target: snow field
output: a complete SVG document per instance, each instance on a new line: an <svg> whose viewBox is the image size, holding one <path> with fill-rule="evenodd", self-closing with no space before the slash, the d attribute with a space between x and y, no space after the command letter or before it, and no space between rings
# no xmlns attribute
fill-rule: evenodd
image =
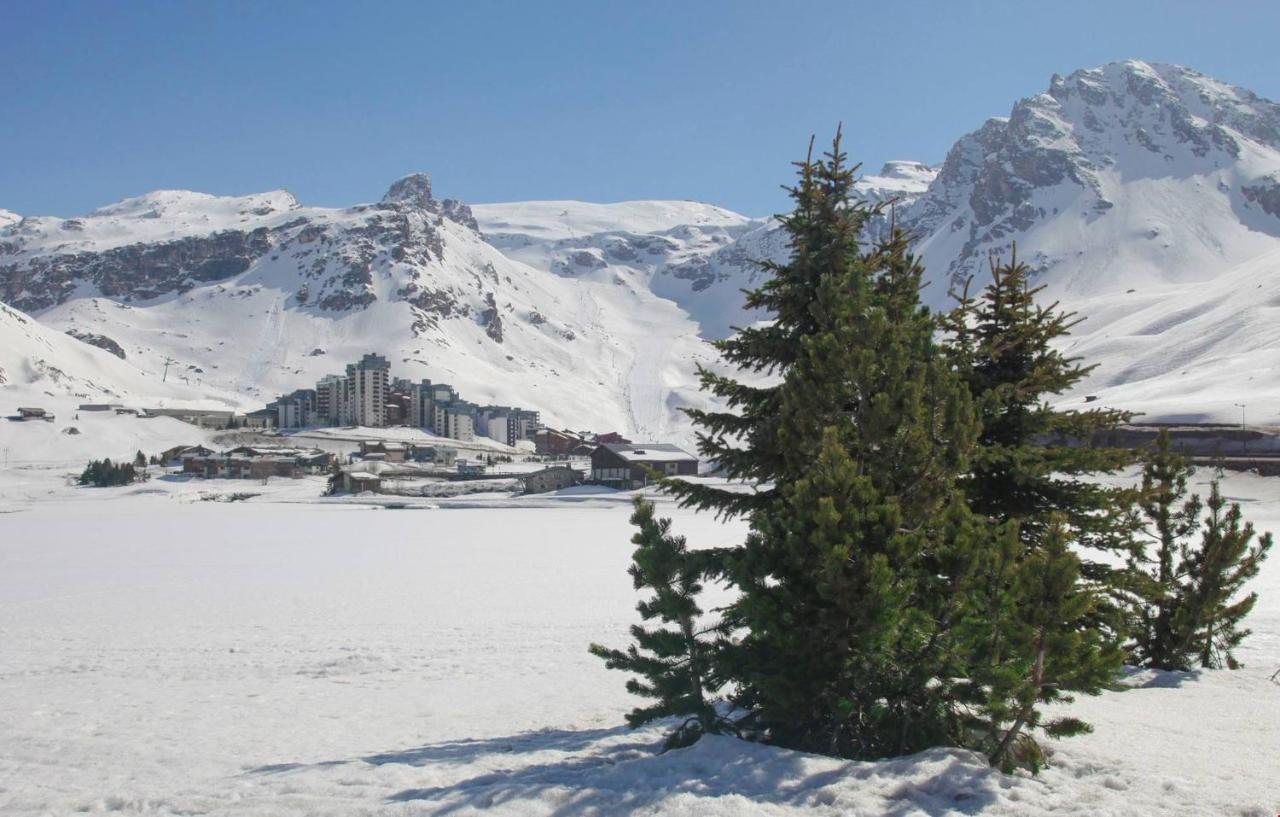
<svg viewBox="0 0 1280 817"><path fill-rule="evenodd" d="M387 511L351 504L303 503L313 481L154 483L127 489L73 489L48 479L30 497L11 499L0 526L0 813L22 815L109 811L128 814L773 815L989 815L1275 814L1280 804L1274 781L1280 746L1280 688L1266 679L1280 664L1280 558L1266 564L1243 671L1186 674L1136 673L1129 691L1083 700L1076 709L1097 726L1095 734L1055 744L1053 766L1036 778L995 774L974 754L945 749L880 763L849 763L718 738L660 756L661 729L626 730L621 717L633 704L618 674L585 652L591 640L623 646L636 602L626 570L631 549L625 495L571 493L523 506L500 497L444 509ZM1231 475L1225 489L1261 527L1280 530L1280 481ZM663 504L660 509L696 547L737 542L744 529ZM264 495L236 503L194 501L196 492L237 488Z"/></svg>

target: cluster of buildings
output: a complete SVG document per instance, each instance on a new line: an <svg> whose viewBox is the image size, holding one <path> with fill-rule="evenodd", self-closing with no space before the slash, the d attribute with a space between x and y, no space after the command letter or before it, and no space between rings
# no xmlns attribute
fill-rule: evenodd
<svg viewBox="0 0 1280 817"><path fill-rule="evenodd" d="M335 463L335 455L318 449L281 446L241 446L219 453L203 446L178 446L161 454L161 462L168 466L180 466L184 473L206 478L226 478L265 479L272 476L298 478L306 475L328 473Z"/></svg>
<svg viewBox="0 0 1280 817"><path fill-rule="evenodd" d="M466 441L484 436L509 446L530 438L541 425L538 412L510 406L480 405L464 400L451 385L423 380L417 383L402 378L391 379L389 361L381 355L366 354L358 362L347 365L345 375L327 375L312 389L300 389L276 399L264 411L271 425L281 428L299 428L317 426L359 426L375 428L394 426L408 426L426 430L437 436Z"/></svg>

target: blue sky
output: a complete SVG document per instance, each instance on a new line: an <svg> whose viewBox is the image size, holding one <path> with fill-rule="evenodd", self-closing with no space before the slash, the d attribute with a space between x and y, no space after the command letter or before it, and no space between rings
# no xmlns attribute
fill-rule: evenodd
<svg viewBox="0 0 1280 817"><path fill-rule="evenodd" d="M0 206L25 214L70 215L155 188L185 188L230 195L286 187L306 204L336 206L377 199L393 179L417 169L431 173L436 194L476 202L568 198L598 201L650 198L697 198L757 216L785 207L781 190L812 132L824 139L843 120L851 155L872 170L890 158L940 162L954 139L1047 85L1050 75L1128 57L1178 63L1280 99L1280 2L749 2L311 2L51 2L0 0Z"/></svg>

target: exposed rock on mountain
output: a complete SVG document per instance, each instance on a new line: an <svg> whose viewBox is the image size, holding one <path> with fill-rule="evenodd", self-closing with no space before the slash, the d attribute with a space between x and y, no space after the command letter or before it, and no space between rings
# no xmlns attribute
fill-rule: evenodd
<svg viewBox="0 0 1280 817"><path fill-rule="evenodd" d="M65 333L81 341L104 350L123 360L127 357L125 350L116 342L107 336L71 329Z"/></svg>

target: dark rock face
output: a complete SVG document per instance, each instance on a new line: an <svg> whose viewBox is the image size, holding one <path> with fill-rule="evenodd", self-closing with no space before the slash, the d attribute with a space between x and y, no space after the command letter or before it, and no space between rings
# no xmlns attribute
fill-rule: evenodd
<svg viewBox="0 0 1280 817"><path fill-rule="evenodd" d="M66 334L88 344L102 349L122 359L126 359L126 353L119 343L104 335L69 329Z"/></svg>
<svg viewBox="0 0 1280 817"><path fill-rule="evenodd" d="M1276 218L1280 218L1280 172L1257 180L1254 184L1242 186L1241 191L1247 200L1258 205L1263 211Z"/></svg>
<svg viewBox="0 0 1280 817"><path fill-rule="evenodd" d="M3 263L4 254L17 254L21 245L0 250L0 298L25 311L38 311L62 303L74 293L79 282L91 283L103 295L121 301L147 300L171 292L182 292L198 284L224 279L244 272L257 260L268 253L272 247L269 230L261 228L249 232L229 231L153 244L134 244L94 253L90 252L36 257L24 263Z"/></svg>
<svg viewBox="0 0 1280 817"><path fill-rule="evenodd" d="M400 204L421 209L430 209L434 203L429 177L423 173L416 173L404 177L394 182L382 199L383 204Z"/></svg>
<svg viewBox="0 0 1280 817"><path fill-rule="evenodd" d="M486 292L485 297L486 307L479 313L479 322L483 326L488 337L498 343L503 343L503 324L493 292Z"/></svg>

